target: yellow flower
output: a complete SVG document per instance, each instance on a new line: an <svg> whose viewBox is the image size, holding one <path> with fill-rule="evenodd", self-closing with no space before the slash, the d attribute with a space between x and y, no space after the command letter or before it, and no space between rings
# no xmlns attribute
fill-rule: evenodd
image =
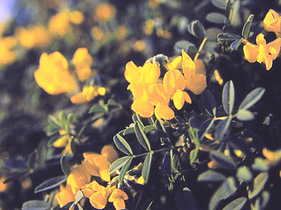
<svg viewBox="0 0 281 210"><path fill-rule="evenodd" d="M115 15L116 11L114 6L108 3L101 3L99 4L98 4L94 10L94 19L97 21L107 21L109 20Z"/></svg>
<svg viewBox="0 0 281 210"><path fill-rule="evenodd" d="M63 149L62 154L68 153L66 154L72 154L71 145L71 138L69 134L63 129L62 129L60 130L59 131L60 136L61 134L60 138L57 139L53 144L53 146L58 148L63 147L64 147L64 151Z"/></svg>
<svg viewBox="0 0 281 210"><path fill-rule="evenodd" d="M60 187L60 191L55 195L55 198L58 202L60 206L61 207L65 205L70 202L73 202L75 199L75 193L74 195L71 189L71 186L68 184L65 185L67 186L63 186L61 183Z"/></svg>
<svg viewBox="0 0 281 210"><path fill-rule="evenodd" d="M64 56L59 52L55 52L50 54L44 53L41 56L39 61L39 65L38 69L34 72L34 76L37 83L40 87L44 89L47 93L52 94L57 94L75 91L76 87L76 83L75 76L68 71L68 63Z"/></svg>
<svg viewBox="0 0 281 210"><path fill-rule="evenodd" d="M182 70L186 81L185 82L185 87L196 95L201 93L206 87L207 86L206 81L205 70L205 66L202 60L198 59L194 61L190 58L188 54L183 50L182 51Z"/></svg>
<svg viewBox="0 0 281 210"><path fill-rule="evenodd" d="M113 204L116 210L123 209L125 209L125 201L123 201L128 199L128 196L125 192L118 188L115 188L111 194L108 199L109 202L113 202Z"/></svg>
<svg viewBox="0 0 281 210"><path fill-rule="evenodd" d="M267 44L264 38L264 35L260 33L260 34L257 35L256 40L257 45L252 44L247 41L248 40L243 40L244 46L243 45L243 50L245 58L247 61L252 63L258 61L256 62L262 63L262 61L265 65L267 71L268 70L272 67L272 63L274 59L278 56L280 50L281 40L279 37L273 41Z"/></svg>
<svg viewBox="0 0 281 210"><path fill-rule="evenodd" d="M34 25L27 28L23 28L23 27L16 28L15 35L19 41L20 44L24 47L28 49L36 47L44 47L49 43L50 39L48 32L48 30L43 26L38 25Z"/></svg>
<svg viewBox="0 0 281 210"><path fill-rule="evenodd" d="M90 101L96 97L98 95L105 95L106 91L107 90L103 87L95 86L84 86L82 92L80 92L70 97L71 102L75 104L81 104Z"/></svg>
<svg viewBox="0 0 281 210"><path fill-rule="evenodd" d="M79 81L84 81L88 79L91 75L91 68L92 62L93 60L91 56L86 48L78 48L75 52L72 60L74 65L76 69L76 73Z"/></svg>
<svg viewBox="0 0 281 210"><path fill-rule="evenodd" d="M5 37L1 38L0 36L0 50L1 54L0 59L0 66L5 65L11 63L15 60L16 56L16 53L11 49L15 46L16 42L15 38L10 36L11 37Z"/></svg>
<svg viewBox="0 0 281 210"><path fill-rule="evenodd" d="M267 13L263 21L263 26L266 31L271 31L275 33L277 37L278 36L279 36L281 20L281 18L276 11L275 11L271 9L267 12Z"/></svg>

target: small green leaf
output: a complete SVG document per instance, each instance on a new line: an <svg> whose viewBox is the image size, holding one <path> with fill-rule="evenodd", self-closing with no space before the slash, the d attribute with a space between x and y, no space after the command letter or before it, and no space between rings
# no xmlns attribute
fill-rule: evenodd
<svg viewBox="0 0 281 210"><path fill-rule="evenodd" d="M231 43L230 48L233 50L237 50L241 44L243 40L242 38L240 39L238 39Z"/></svg>
<svg viewBox="0 0 281 210"><path fill-rule="evenodd" d="M270 193L268 191L264 190L263 190L261 194L262 199L261 208L261 209L265 209L265 208L268 203L270 199Z"/></svg>
<svg viewBox="0 0 281 210"><path fill-rule="evenodd" d="M139 115L135 113L132 115L132 119L134 123L139 122L139 123L142 129L144 126L141 120Z"/></svg>
<svg viewBox="0 0 281 210"><path fill-rule="evenodd" d="M247 198L244 197L240 197L236 199L231 202L225 206L222 210L241 210L244 206L247 201Z"/></svg>
<svg viewBox="0 0 281 210"><path fill-rule="evenodd" d="M116 100L110 99L107 101L107 105L114 106L120 106L120 104L115 101Z"/></svg>
<svg viewBox="0 0 281 210"><path fill-rule="evenodd" d="M198 20L193 20L189 25L188 30L190 33L198 38L202 39L206 36L206 32L204 27L200 21Z"/></svg>
<svg viewBox="0 0 281 210"><path fill-rule="evenodd" d="M262 171L267 171L269 168L268 164L265 162L265 159L258 157L256 158L255 158L254 162L251 167L255 170Z"/></svg>
<svg viewBox="0 0 281 210"><path fill-rule="evenodd" d="M212 151L210 154L210 158L214 160L218 165L227 170L232 172L236 170L237 168L236 164L230 157L226 156L222 153L218 151Z"/></svg>
<svg viewBox="0 0 281 210"><path fill-rule="evenodd" d="M38 200L29 200L31 201L24 202L21 209L24 210L51 210L52 208L50 204L44 201Z"/></svg>
<svg viewBox="0 0 281 210"><path fill-rule="evenodd" d="M191 164L196 160L199 149L198 147L194 149L190 152L189 158L190 160L190 164Z"/></svg>
<svg viewBox="0 0 281 210"><path fill-rule="evenodd" d="M178 53L180 54L182 49L190 55L195 55L195 54L198 50L196 46L192 43L188 41L184 40L179 40L181 41L177 41L174 46L174 50Z"/></svg>
<svg viewBox="0 0 281 210"><path fill-rule="evenodd" d="M227 19L228 18L224 15L220 13L214 12L212 12L208 14L207 13L206 20L212 23L221 24L225 23L225 22Z"/></svg>
<svg viewBox="0 0 281 210"><path fill-rule="evenodd" d="M132 162L133 158L131 157L125 161L124 165L121 170L118 178L118 181L122 186L123 182L123 181L125 174L129 168Z"/></svg>
<svg viewBox="0 0 281 210"><path fill-rule="evenodd" d="M228 115L232 114L234 104L235 96L235 92L233 82L230 80L224 85L222 95L222 102L224 110Z"/></svg>
<svg viewBox="0 0 281 210"><path fill-rule="evenodd" d="M243 166L239 167L236 173L236 175L239 181L243 181L247 182L251 181L253 177L251 172L249 168L246 166Z"/></svg>
<svg viewBox="0 0 281 210"><path fill-rule="evenodd" d="M113 138L113 140L117 148L121 151L127 155L132 156L133 154L132 150L130 146L127 142L120 134L116 134Z"/></svg>
<svg viewBox="0 0 281 210"><path fill-rule="evenodd" d="M244 121L248 121L253 120L255 116L254 115L251 111L244 109L239 109L237 113L236 112L235 117L239 120Z"/></svg>
<svg viewBox="0 0 281 210"><path fill-rule="evenodd" d="M223 42L225 41L232 42L236 40L241 38L241 37L235 34L229 33L219 33L217 36L217 42Z"/></svg>
<svg viewBox="0 0 281 210"><path fill-rule="evenodd" d="M216 128L215 135L215 139L221 140L225 137L224 136L228 130L230 124L232 119L232 117L227 117L227 118L219 122Z"/></svg>
<svg viewBox="0 0 281 210"><path fill-rule="evenodd" d="M105 107L105 106L98 104L94 104L96 105L93 105L89 111L89 113L106 113L107 111Z"/></svg>
<svg viewBox="0 0 281 210"><path fill-rule="evenodd" d="M266 183L268 179L268 173L266 172L262 172L258 174L254 179L253 185L253 189L249 191L248 190L248 195L249 199L251 199L256 196L263 190Z"/></svg>
<svg viewBox="0 0 281 210"><path fill-rule="evenodd" d="M128 127L125 129L124 130L122 133L124 135L126 135L134 133L134 127Z"/></svg>
<svg viewBox="0 0 281 210"><path fill-rule="evenodd" d="M84 196L83 192L80 190L78 190L75 196L74 204L76 205Z"/></svg>
<svg viewBox="0 0 281 210"><path fill-rule="evenodd" d="M62 170L67 177L70 173L70 166L68 162L67 157L64 155L63 154L60 160L60 163Z"/></svg>
<svg viewBox="0 0 281 210"><path fill-rule="evenodd" d="M146 135L143 131L139 122L136 122L134 128L137 139L142 146L143 146L146 151L150 151L151 149L151 147L148 139Z"/></svg>
<svg viewBox="0 0 281 210"><path fill-rule="evenodd" d="M142 171L141 173L146 184L148 182L149 176L151 165L152 157L153 153L149 152L151 153L147 154L143 163Z"/></svg>
<svg viewBox="0 0 281 210"><path fill-rule="evenodd" d="M218 172L212 170L208 170L202 173L198 176L197 180L201 182L221 182L225 180L227 178L224 175Z"/></svg>
<svg viewBox="0 0 281 210"><path fill-rule="evenodd" d="M142 130L143 130L144 133L147 133L156 129L155 126L156 125L147 125L145 126L144 126Z"/></svg>
<svg viewBox="0 0 281 210"><path fill-rule="evenodd" d="M237 189L235 185L235 181L233 177L228 177L227 179L223 181L223 182L215 192L212 196L210 200L209 207L210 210L215 210L217 207L220 201L226 199L232 195Z"/></svg>
<svg viewBox="0 0 281 210"><path fill-rule="evenodd" d="M226 6L226 0L211 0L212 4L216 7L220 9L221 9L225 10Z"/></svg>
<svg viewBox="0 0 281 210"><path fill-rule="evenodd" d="M175 195L175 199L176 205L178 210L197 210L197 204L194 196L192 192L189 188L185 187L182 189L180 189L176 191Z"/></svg>
<svg viewBox="0 0 281 210"><path fill-rule="evenodd" d="M257 88L253 90L248 94L247 95L241 103L239 107L239 109L248 109L253 106L256 102L260 100L260 99L263 95L265 91L265 89L263 88Z"/></svg>
<svg viewBox="0 0 281 210"><path fill-rule="evenodd" d="M39 185L35 188L35 193L36 193L48 190L58 186L64 182L65 182L67 177L63 175L63 176L54 177L45 181Z"/></svg>
<svg viewBox="0 0 281 210"><path fill-rule="evenodd" d="M211 116L216 116L216 103L213 95L211 91L207 89L206 89L202 92L201 97L201 101L203 106L207 113Z"/></svg>
<svg viewBox="0 0 281 210"><path fill-rule="evenodd" d="M213 125L214 121L215 121L214 118L210 118L206 120L200 125L200 126L198 130L198 134L199 140L202 140L203 139L205 135Z"/></svg>
<svg viewBox="0 0 281 210"><path fill-rule="evenodd" d="M117 159L111 164L109 168L109 172L110 174L114 172L125 165L125 164L128 160L129 158L130 160L131 156L125 156L121 157Z"/></svg>
<svg viewBox="0 0 281 210"><path fill-rule="evenodd" d="M247 19L247 20L244 25L242 31L242 36L244 39L248 39L250 31L251 26L254 16L252 13Z"/></svg>

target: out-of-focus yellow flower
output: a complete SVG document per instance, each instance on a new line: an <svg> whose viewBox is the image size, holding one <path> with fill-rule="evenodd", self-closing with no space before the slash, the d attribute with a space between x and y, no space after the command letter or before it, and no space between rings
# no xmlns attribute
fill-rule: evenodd
<svg viewBox="0 0 281 210"><path fill-rule="evenodd" d="M71 11L67 9L63 9L58 13L50 18L48 24L48 28L50 33L55 36L63 36L66 34L71 32L71 23L76 24L80 24L83 22L84 18L84 16L82 12L78 11Z"/></svg>
<svg viewBox="0 0 281 210"><path fill-rule="evenodd" d="M70 146L71 138L68 134L67 134L65 130L61 129L60 131L59 129L59 134L62 136L56 140L53 144L53 146L58 148L63 147L64 147L64 151L63 149L62 154L68 153L66 154L72 154L71 145Z"/></svg>
<svg viewBox="0 0 281 210"><path fill-rule="evenodd" d="M149 35L151 35L153 31L155 24L154 20L152 19L148 19L145 23L143 27L143 30L144 34Z"/></svg>
<svg viewBox="0 0 281 210"><path fill-rule="evenodd" d="M93 60L91 56L88 52L87 48L78 48L75 52L72 60L74 65L76 69L76 73L79 81L84 81L90 78L91 74L91 68L92 62Z"/></svg>
<svg viewBox="0 0 281 210"><path fill-rule="evenodd" d="M138 40L134 43L133 48L134 50L138 52L139 52L145 49L146 45L146 42L143 40Z"/></svg>
<svg viewBox="0 0 281 210"><path fill-rule="evenodd" d="M204 89L205 89L207 85L206 83L206 79L205 72L206 74L205 66L202 60L198 59L194 61L190 58L188 54L183 50L182 51L182 69L185 79L185 87L196 95L202 93Z"/></svg>
<svg viewBox="0 0 281 210"><path fill-rule="evenodd" d="M125 201L123 201L128 199L128 195L125 192L118 188L115 188L111 194L108 199L109 202L113 202L113 204L116 210L123 209L125 209L126 205L125 207Z"/></svg>
<svg viewBox="0 0 281 210"><path fill-rule="evenodd" d="M41 56L39 61L39 65L38 69L34 72L34 76L37 83L40 87L44 89L47 93L52 94L57 94L76 91L75 90L77 86L75 78L75 76L69 72L68 67L68 63L64 56L59 52L55 52L50 54L44 53Z"/></svg>
<svg viewBox="0 0 281 210"><path fill-rule="evenodd" d="M4 192L7 188L7 183L3 183L3 182L6 178L5 177L1 177L0 180L0 192Z"/></svg>
<svg viewBox="0 0 281 210"><path fill-rule="evenodd" d="M271 31L275 33L277 37L279 36L281 23L281 18L275 10L270 9L267 13L263 21L263 26L266 31Z"/></svg>
<svg viewBox="0 0 281 210"><path fill-rule="evenodd" d="M44 47L49 43L50 39L48 31L44 26L36 25L25 28L22 27L16 28L15 35L19 42L22 46L28 49L36 47Z"/></svg>
<svg viewBox="0 0 281 210"><path fill-rule="evenodd" d="M93 26L95 27L92 27L91 31L92 35L95 39L100 41L104 39L105 37L103 32L101 28L97 26Z"/></svg>
<svg viewBox="0 0 281 210"><path fill-rule="evenodd" d="M257 45L250 43L246 40L243 40L244 46L243 45L243 50L245 58L247 61L252 63L258 61L256 62L262 63L262 61L265 65L267 71L271 69L273 60L278 56L280 50L281 42L281 38L278 37L278 38L271 42L267 44L264 38L264 35L260 33L260 34L257 35L256 40Z"/></svg>
<svg viewBox="0 0 281 210"><path fill-rule="evenodd" d="M101 3L97 5L94 10L94 19L97 21L107 21L114 17L116 12L116 11L115 7L111 4L107 3Z"/></svg>
<svg viewBox="0 0 281 210"><path fill-rule="evenodd" d="M102 179L106 181L110 181L110 179L109 168L110 164L109 160L114 160L118 157L117 153L113 147L108 145L105 149L104 147L101 152L101 154L99 154L91 152L87 152L83 153L84 159L83 163L91 175L101 177Z"/></svg>
<svg viewBox="0 0 281 210"><path fill-rule="evenodd" d="M90 101L96 97L96 96L101 95L105 95L106 91L107 90L103 87L95 86L84 86L82 92L81 92L78 93L73 96L70 97L71 102L75 104L81 104Z"/></svg>
<svg viewBox="0 0 281 210"><path fill-rule="evenodd" d="M123 40L125 39L128 32L128 28L124 25L120 25L119 27L118 25L116 37L118 40Z"/></svg>
<svg viewBox="0 0 281 210"><path fill-rule="evenodd" d="M16 42L16 39L14 37L8 36L10 37L0 37L0 50L1 54L0 59L0 66L5 65L11 63L15 60L16 56L16 53L11 49L15 46Z"/></svg>

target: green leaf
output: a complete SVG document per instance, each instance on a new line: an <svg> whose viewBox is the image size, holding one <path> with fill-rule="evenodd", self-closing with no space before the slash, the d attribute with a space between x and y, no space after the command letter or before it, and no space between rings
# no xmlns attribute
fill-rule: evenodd
<svg viewBox="0 0 281 210"><path fill-rule="evenodd" d="M212 4L216 7L220 9L221 9L225 10L226 6L226 0L211 0Z"/></svg>
<svg viewBox="0 0 281 210"><path fill-rule="evenodd" d="M265 159L258 157L256 158L255 158L254 162L251 167L255 170L260 171L267 171L269 168L268 164L266 163Z"/></svg>
<svg viewBox="0 0 281 210"><path fill-rule="evenodd" d="M124 165L121 170L118 178L118 181L122 186L123 182L123 181L125 174L129 168L132 162L133 158L131 157L125 161Z"/></svg>
<svg viewBox="0 0 281 210"><path fill-rule="evenodd" d="M126 135L134 133L134 127L128 127L125 129L124 130L122 133L124 135Z"/></svg>
<svg viewBox="0 0 281 210"><path fill-rule="evenodd" d="M224 85L222 95L222 102L224 110L228 115L232 114L234 104L235 96L235 92L233 82L230 80Z"/></svg>
<svg viewBox="0 0 281 210"><path fill-rule="evenodd" d="M192 43L188 41L184 40L179 40L181 41L177 41L174 46L174 50L179 54L180 54L182 49L190 55L195 55L198 50L196 46Z"/></svg>
<svg viewBox="0 0 281 210"><path fill-rule="evenodd" d="M64 176L60 176L54 177L45 181L39 185L35 188L35 193L36 193L48 190L58 186L63 183L65 182L67 177L63 175Z"/></svg>
<svg viewBox="0 0 281 210"><path fill-rule="evenodd" d="M110 99L107 101L107 105L113 106L117 106L117 107L121 105L115 101L116 100Z"/></svg>
<svg viewBox="0 0 281 210"><path fill-rule="evenodd" d="M236 164L230 157L226 156L222 153L218 151L212 151L210 154L210 158L214 160L218 165L227 170L231 172L235 171L237 168Z"/></svg>
<svg viewBox="0 0 281 210"><path fill-rule="evenodd" d="M134 123L139 122L139 123L142 129L144 126L142 122L139 115L135 113L135 114L132 115L132 119Z"/></svg>
<svg viewBox="0 0 281 210"><path fill-rule="evenodd" d="M268 179L268 173L266 172L262 172L258 174L254 179L253 185L253 189L248 191L248 195L249 199L251 199L256 196L263 190L266 183Z"/></svg>
<svg viewBox="0 0 281 210"><path fill-rule="evenodd" d="M236 176L240 182L241 181L249 182L251 181L253 177L251 172L249 168L246 166L243 166L239 167L236 173Z"/></svg>
<svg viewBox="0 0 281 210"><path fill-rule="evenodd" d="M242 31L242 36L244 39L248 39L250 31L251 26L254 16L252 13L247 19L247 20L244 25Z"/></svg>
<svg viewBox="0 0 281 210"><path fill-rule="evenodd" d="M227 19L228 18L224 15L220 13L214 12L212 12L208 14L207 13L206 20L212 23L221 24L225 23L225 22Z"/></svg>
<svg viewBox="0 0 281 210"><path fill-rule="evenodd" d="M241 210L244 206L247 201L247 198L243 197L240 197L236 199L231 202L224 207L223 210Z"/></svg>
<svg viewBox="0 0 281 210"><path fill-rule="evenodd" d="M207 89L206 89L202 92L201 97L201 101L204 108L207 113L211 116L216 116L216 103L213 95L211 91Z"/></svg>
<svg viewBox="0 0 281 210"><path fill-rule="evenodd" d="M90 109L89 112L90 113L103 113L103 114L107 113L107 111L105 107L105 106L98 104L93 105Z"/></svg>
<svg viewBox="0 0 281 210"><path fill-rule="evenodd" d="M191 164L196 160L199 149L198 147L194 149L190 152L189 158L190 160L190 164Z"/></svg>
<svg viewBox="0 0 281 210"><path fill-rule="evenodd" d="M75 196L74 204L76 205L84 196L83 192L80 190L78 190Z"/></svg>
<svg viewBox="0 0 281 210"><path fill-rule="evenodd" d="M38 200L29 200L31 201L24 202L21 209L24 210L51 210L52 208L50 204L44 201Z"/></svg>
<svg viewBox="0 0 281 210"><path fill-rule="evenodd" d="M217 36L217 42L222 42L226 41L228 42L232 42L236 40L241 38L241 37L235 34L229 33L219 33Z"/></svg>
<svg viewBox="0 0 281 210"><path fill-rule="evenodd" d="M67 177L70 173L70 166L68 162L67 157L65 155L61 155L63 156L60 158L60 163L62 170Z"/></svg>
<svg viewBox="0 0 281 210"><path fill-rule="evenodd" d="M137 139L142 146L143 146L146 151L150 151L151 149L151 147L148 139L146 135L143 131L139 122L136 122L134 128Z"/></svg>
<svg viewBox="0 0 281 210"><path fill-rule="evenodd" d="M113 138L113 140L117 148L121 151L127 155L132 156L133 154L132 150L130 146L127 142L120 134L116 134Z"/></svg>
<svg viewBox="0 0 281 210"><path fill-rule="evenodd" d="M65 125L66 117L65 111L60 111L58 118L60 123L62 126L63 127Z"/></svg>
<svg viewBox="0 0 281 210"><path fill-rule="evenodd" d="M247 95L241 103L239 107L239 109L248 109L253 106L256 102L260 100L260 99L263 95L265 91L265 89L263 88L257 88L253 90L248 94Z"/></svg>
<svg viewBox="0 0 281 210"><path fill-rule="evenodd" d="M225 180L227 178L224 175L218 172L212 170L208 170L202 173L198 176L197 180L201 182L221 182Z"/></svg>
<svg viewBox="0 0 281 210"><path fill-rule="evenodd" d="M50 115L48 117L48 123L52 125L53 126L58 129L62 128L62 126L59 122L55 117L56 116Z"/></svg>
<svg viewBox="0 0 281 210"><path fill-rule="evenodd" d="M110 174L114 172L125 165L125 164L128 160L129 158L130 160L131 156L125 156L121 157L117 159L111 164L109 168L109 172Z"/></svg>
<svg viewBox="0 0 281 210"><path fill-rule="evenodd" d="M190 33L198 38L202 39L206 36L206 32L204 27L200 21L198 20L193 20L189 25L188 30Z"/></svg>
<svg viewBox="0 0 281 210"><path fill-rule="evenodd" d="M225 137L224 136L228 130L230 124L232 119L232 117L227 117L227 118L219 122L216 128L215 135L215 139L221 140Z"/></svg>
<svg viewBox="0 0 281 210"><path fill-rule="evenodd" d="M233 50L237 50L241 44L243 40L243 38L239 39L238 39L231 43L230 48Z"/></svg>
<svg viewBox="0 0 281 210"><path fill-rule="evenodd" d="M147 154L143 163L142 171L141 173L146 184L148 182L149 176L151 165L152 157L153 153L151 152L148 154Z"/></svg>
<svg viewBox="0 0 281 210"><path fill-rule="evenodd" d="M197 210L197 204L194 196L192 192L189 188L185 187L182 189L180 189L176 191L175 195L175 199L176 205L178 210Z"/></svg>
<svg viewBox="0 0 281 210"><path fill-rule="evenodd" d="M261 195L262 201L261 205L261 209L265 209L265 208L268 203L270 199L270 193L268 191L264 190Z"/></svg>
<svg viewBox="0 0 281 210"><path fill-rule="evenodd" d="M253 120L255 116L254 115L251 111L244 109L239 109L237 113L236 112L235 117L239 120L244 121L248 121Z"/></svg>
<svg viewBox="0 0 281 210"><path fill-rule="evenodd" d="M206 120L200 125L200 126L198 130L198 134L199 140L202 140L203 139L205 135L213 125L214 121L215 121L214 118L210 118Z"/></svg>
<svg viewBox="0 0 281 210"><path fill-rule="evenodd" d="M232 195L237 189L235 185L235 181L233 177L228 177L219 187L212 196L210 200L209 207L210 210L215 210L217 207L220 201L226 199Z"/></svg>
<svg viewBox="0 0 281 210"><path fill-rule="evenodd" d="M147 133L151 131L155 130L155 125L147 125L145 126L144 126L142 130L143 130L144 133Z"/></svg>

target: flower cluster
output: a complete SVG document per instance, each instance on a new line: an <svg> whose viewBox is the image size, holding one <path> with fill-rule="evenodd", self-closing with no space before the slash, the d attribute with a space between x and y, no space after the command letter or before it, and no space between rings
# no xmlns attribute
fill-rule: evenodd
<svg viewBox="0 0 281 210"><path fill-rule="evenodd" d="M112 202L116 209L125 209L125 204L124 200L128 200L128 195L124 191L109 183L110 180L109 167L114 160L118 158L118 155L114 148L110 145L105 145L102 149L100 154L89 152L83 153L84 159L81 164L74 166L69 174L65 185L61 184L60 187L60 192L57 193L55 197L61 207L65 205L70 202L75 202L75 197L78 192L82 192L83 196L89 199L91 205L97 209L102 209L106 207L107 201ZM97 181L97 177L101 179L103 183L108 183L105 187ZM92 177L96 177L93 180Z"/></svg>
<svg viewBox="0 0 281 210"><path fill-rule="evenodd" d="M255 62L264 63L266 68L266 70L270 70L272 66L272 63L276 58L279 54L281 43L281 38L279 37L280 31L280 24L281 19L278 14L274 10L270 9L266 15L263 21L263 26L266 31L270 31L275 33L277 37L275 40L267 44L263 34L261 33L256 36L256 45L249 42L245 39L243 41L244 44L243 49L244 55L246 60L252 63Z"/></svg>
<svg viewBox="0 0 281 210"><path fill-rule="evenodd" d="M131 109L143 117L150 117L154 113L156 117L166 120L172 119L174 116L174 111L168 106L171 98L176 109L180 110L184 104L186 102L191 104L191 99L189 95L184 89L187 89L195 94L200 94L206 87L205 67L203 61L199 59L194 61L190 57L186 52L182 50L182 54L170 62L165 65L167 71L165 73L162 79L160 79L161 71L159 63L154 63L146 62L142 67L138 67L131 61L126 64L124 75L129 84L128 89L132 92L134 99Z"/></svg>
<svg viewBox="0 0 281 210"><path fill-rule="evenodd" d="M81 92L79 92L79 86L78 82L83 82L89 79L92 75L91 67L93 59L86 48L78 48L75 52L73 56L72 62L75 68L74 71L70 71L67 59L58 51L48 54L44 52L41 56L39 61L39 65L38 69L34 72L34 76L37 83L40 87L44 89L47 93L52 94L57 94L66 93L70 96L70 100L74 103L84 103L91 100L99 94L104 95L106 91L104 87L102 87L91 85L87 85L83 87Z"/></svg>

